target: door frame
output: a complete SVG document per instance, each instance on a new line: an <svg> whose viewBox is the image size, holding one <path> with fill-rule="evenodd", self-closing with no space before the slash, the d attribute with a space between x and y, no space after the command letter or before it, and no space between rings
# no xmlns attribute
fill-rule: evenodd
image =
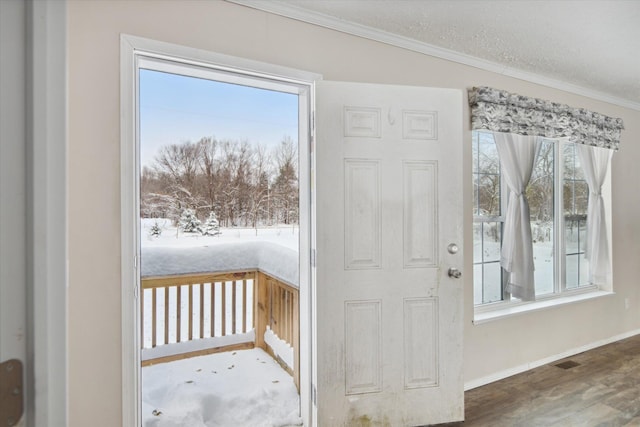
<svg viewBox="0 0 640 427"><path fill-rule="evenodd" d="M3 280L14 287L2 295L13 305L3 307L10 310L9 316L22 317L22 322L3 323L0 332L3 336L11 328L21 328L21 336L15 341L24 343L24 349L11 348L11 357L20 357L24 365L24 414L20 425L68 425L68 375L67 325L68 272L67 173L67 1L53 2L28 1L2 3L1 25L3 44L0 54L2 75L1 124L2 153L17 169L3 169L1 180L15 183L13 192L4 200L12 204L0 213L2 222L9 221L23 236L25 242L16 244L7 260L1 266ZM2 337L3 342L12 347L16 336L13 329L11 338ZM12 222L16 215L23 216L19 221ZM10 43L4 44L4 35ZM9 234L8 239L18 238Z"/></svg>
<svg viewBox="0 0 640 427"><path fill-rule="evenodd" d="M315 334L315 266L313 254L315 250L315 192L313 187L315 170L313 123L315 104L314 82L323 78L318 74L144 38L122 34L120 42L121 98L121 228L122 386L122 422L124 427L138 427L141 420L141 376L139 342L139 249L140 245L139 212L139 160L137 106L137 60L142 57L153 59L170 60L257 80L267 80L277 84L300 88L300 94L305 96L308 109L300 109L299 126L299 160L307 159L300 163L300 252L300 333L305 339L300 341L300 394L301 416L306 425L312 425L316 409L312 402L312 369L313 353L312 338Z"/></svg>

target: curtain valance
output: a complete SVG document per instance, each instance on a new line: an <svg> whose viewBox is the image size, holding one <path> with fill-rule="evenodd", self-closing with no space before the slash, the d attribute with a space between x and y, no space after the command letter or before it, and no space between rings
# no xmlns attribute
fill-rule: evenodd
<svg viewBox="0 0 640 427"><path fill-rule="evenodd" d="M617 150L621 132L624 127L622 119L608 116L581 108L574 108L567 105L511 93L488 87L475 87L469 90L469 104L471 108L471 126L473 130L487 130L495 132L510 133L522 135L533 135L551 138L568 138L571 142Z"/></svg>

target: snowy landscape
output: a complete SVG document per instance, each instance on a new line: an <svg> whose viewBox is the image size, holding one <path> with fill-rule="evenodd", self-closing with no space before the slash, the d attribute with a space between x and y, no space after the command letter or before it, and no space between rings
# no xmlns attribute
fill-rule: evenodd
<svg viewBox="0 0 640 427"><path fill-rule="evenodd" d="M278 225L266 227L262 226L257 228L243 227L219 228L219 234L206 236L199 233L186 233L180 230L174 225L172 220L167 218L141 218L141 248L160 247L185 248L204 247L224 243L234 243L252 241L268 242L275 243L298 252L298 243L299 229L298 225ZM150 235L151 228L157 223L161 230L161 234L156 236Z"/></svg>
<svg viewBox="0 0 640 427"><path fill-rule="evenodd" d="M201 426L285 426L302 424L299 415L299 397L292 377L270 356L262 350L256 348L197 357L144 367L142 371L143 409L143 427ZM298 227L290 225L260 228L228 228L218 227L215 234L204 235L200 232L185 232L170 219L141 219L141 263L142 277L193 273L260 269L293 285L298 284ZM216 331L205 330L205 335L217 337L187 341L186 321L182 323L181 332L182 342L177 342L175 330L170 329L169 342L164 344L163 323L159 321L156 347L151 349L151 298L145 297L143 359L244 342L253 342L255 331L251 329L245 333L230 334L231 313L227 312L227 336L220 336L219 323ZM293 367L293 351L289 345L267 329L265 340L284 363ZM252 304L253 284L250 279L246 289L237 288L238 301L242 301L242 293L247 292L248 303ZM199 316L199 285L194 285L194 316ZM158 289L157 312L164 311L164 290ZM187 299L183 288L182 319L186 319ZM209 325L210 306L204 305L205 325ZM168 293L169 301L175 301L175 288ZM204 288L205 301L210 300L210 288ZM169 315L170 322L176 322L175 308ZM199 331L196 321L194 335L198 337ZM215 301L221 304L219 290ZM227 289L237 284L227 282ZM246 324L253 324L250 316ZM232 294L228 289L227 298Z"/></svg>
<svg viewBox="0 0 640 427"><path fill-rule="evenodd" d="M298 237L298 97L294 94L142 68L139 75L140 153L141 277L145 286L142 295L142 360L146 365L162 357L256 341L253 316L254 300L254 272L259 271L275 279L269 282L270 290L297 287L299 274ZM143 423L144 427L259 426L299 425L299 397L292 377L268 354L258 348L214 354L147 366L142 369ZM280 362L292 367L294 358L291 346L267 328L264 338ZM187 283L157 277L191 275ZM274 327L284 337L287 332L272 320Z"/></svg>

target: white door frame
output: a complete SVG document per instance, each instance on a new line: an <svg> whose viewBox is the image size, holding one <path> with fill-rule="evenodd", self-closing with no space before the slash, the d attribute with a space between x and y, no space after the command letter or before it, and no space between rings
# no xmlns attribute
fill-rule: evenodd
<svg viewBox="0 0 640 427"><path fill-rule="evenodd" d="M33 425L67 425L68 420L67 379L67 325L68 321L67 302L68 289L67 144L67 17L66 2L52 2L30 1L28 5L28 25L31 42L28 52L27 66L30 71L31 93L28 89L27 174L28 193L27 216L28 225L27 256L27 281L32 303L28 316L30 342L32 346L28 351L34 362L34 409Z"/></svg>
<svg viewBox="0 0 640 427"><path fill-rule="evenodd" d="M15 327L22 329L24 348L10 350L16 357L20 352L25 369L25 416L21 425L67 425L67 293L68 289L67 260L67 41L66 4L65 0L56 2L31 1L2 3L2 46L0 53L2 68L2 95L0 105L2 159L15 163L9 168L3 161L2 180L24 191L3 193L2 203L11 203L1 213L2 224L17 229L1 236L11 240L24 238L24 243L17 242L1 266L4 285L10 305L3 305L3 316L10 316L13 322L0 328L3 345L14 348ZM11 221L15 214L23 215L18 222ZM12 236L14 231L21 233L20 237Z"/></svg>
<svg viewBox="0 0 640 427"><path fill-rule="evenodd" d="M300 331L306 331L306 338L300 341L300 396L302 417L309 426L313 417L311 384L312 337L315 326L312 320L314 279L311 254L315 244L313 231L315 204L311 187L315 168L312 150L312 118L314 105L314 81L322 79L320 75L312 73L177 45L128 35L121 35L121 271L122 297L122 383L123 427L136 427L140 425L140 364L138 312L139 278L139 252L140 232L137 217L139 210L139 157L136 95L137 61L141 58L170 60L223 72L235 73L244 77L271 81L278 85L288 85L300 88L300 94L305 96L308 107L300 109L299 146L299 158L309 160L300 163L300 190L300 204L303 210L307 206L307 213L301 210L300 255ZM302 285L306 279L307 286Z"/></svg>

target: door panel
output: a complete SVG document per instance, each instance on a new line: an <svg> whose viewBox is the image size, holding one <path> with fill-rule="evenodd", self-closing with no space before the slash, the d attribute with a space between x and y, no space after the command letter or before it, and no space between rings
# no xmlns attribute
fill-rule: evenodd
<svg viewBox="0 0 640 427"><path fill-rule="evenodd" d="M462 94L456 90L330 82L318 82L317 87L317 142L316 146L317 190L317 273L316 304L317 340L317 413L319 426L359 425L365 423L388 425L421 425L461 420L463 415L462 343L462 281L449 278L446 273L449 267L461 268L463 250L454 255L447 252L447 245L455 243L462 248L461 196Z"/></svg>

